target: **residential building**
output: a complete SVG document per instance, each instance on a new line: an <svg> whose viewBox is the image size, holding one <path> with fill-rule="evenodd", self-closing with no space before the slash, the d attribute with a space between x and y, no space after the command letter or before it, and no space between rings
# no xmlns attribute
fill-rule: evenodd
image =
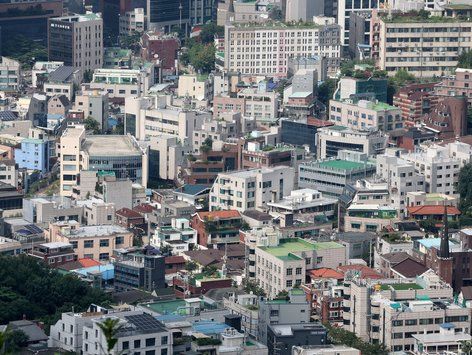
<svg viewBox="0 0 472 355"><path fill-rule="evenodd" d="M450 143L445 147L436 145L424 146L422 150L400 155L403 159L414 164L415 170L418 174L424 175L425 179L425 192L432 193L442 193L448 195L457 195L456 191L459 171L463 165L470 161L470 146L466 144L458 142ZM465 155L461 154L460 151L465 152Z"/></svg>
<svg viewBox="0 0 472 355"><path fill-rule="evenodd" d="M81 226L77 221L70 221L50 222L49 229L46 234L46 238L52 242L64 242L72 244L75 252L79 258L88 258L96 260L108 260L113 254L113 250L117 248L127 248L133 246L133 234L124 228L116 225L94 226Z"/></svg>
<svg viewBox="0 0 472 355"><path fill-rule="evenodd" d="M309 117L314 115L315 105L315 101L312 91L305 91L301 92L299 91L295 91L288 95L287 96L287 102L284 103L284 115L290 118L302 118Z"/></svg>
<svg viewBox="0 0 472 355"><path fill-rule="evenodd" d="M239 99L244 98L244 115L254 117L258 121L275 121L278 115L278 96L277 92L267 90L267 83L263 82L260 82L257 88L247 88L238 92L237 97ZM236 106L236 113L237 111L237 104Z"/></svg>
<svg viewBox="0 0 472 355"><path fill-rule="evenodd" d="M353 13L359 13L370 12L373 10L377 10L383 1L371 0L369 1L356 2L344 1L337 1L337 16L336 16L338 25L341 27L341 44L345 46L349 45L350 29L350 15ZM367 23L364 29L364 37L369 37L371 32L369 24L370 24L370 21L366 21Z"/></svg>
<svg viewBox="0 0 472 355"><path fill-rule="evenodd" d="M454 70L454 75L445 76L441 82L434 84L434 94L442 97L445 96L447 97L452 96L463 96L467 98L469 102L472 100L472 70L465 68L458 68Z"/></svg>
<svg viewBox="0 0 472 355"><path fill-rule="evenodd" d="M306 272L308 270L323 267L335 268L346 263L346 255L344 246L335 242L311 242L298 238L290 238L277 241L268 240L265 246L256 246L255 251L256 280L269 297L274 297L283 290L289 290L300 285L305 282Z"/></svg>
<svg viewBox="0 0 472 355"><path fill-rule="evenodd" d="M0 90L7 92L16 92L20 89L20 85L22 84L21 70L21 66L19 62L15 60L2 56L0 64Z"/></svg>
<svg viewBox="0 0 472 355"><path fill-rule="evenodd" d="M225 26L225 43L224 68L228 71L237 71L243 74L253 74L270 75L284 78L287 74L287 63L288 57L311 57L318 56L327 58L327 65L329 73L334 73L340 65L340 27L332 21L323 22L324 18L320 18L318 23L299 25L295 24L269 23L257 25L238 24L234 23ZM299 41L306 41L306 46L297 45ZM287 41L278 42L283 38L291 38ZM323 44L318 47L317 43Z"/></svg>
<svg viewBox="0 0 472 355"><path fill-rule="evenodd" d="M400 109L382 102L364 100L360 100L356 102L352 100L346 100L340 101L334 100L330 100L329 119L337 125L344 126L356 130L363 130L372 128L387 132L403 127L402 117Z"/></svg>
<svg viewBox="0 0 472 355"><path fill-rule="evenodd" d="M120 69L118 68L128 69L132 68L132 51L129 49L123 49L120 47L105 47L104 52L104 63L103 68L114 69Z"/></svg>
<svg viewBox="0 0 472 355"><path fill-rule="evenodd" d="M60 94L62 95L55 95L51 97L50 98L47 104L47 113L50 115L58 115L64 117L65 117L71 107L71 104L67 96Z"/></svg>
<svg viewBox="0 0 472 355"><path fill-rule="evenodd" d="M406 205L410 207L417 206L436 206L438 205L459 207L459 199L456 197L448 195L435 193L428 193L421 191L414 191L406 193Z"/></svg>
<svg viewBox="0 0 472 355"><path fill-rule="evenodd" d="M155 246L160 249L164 247L170 247L173 255L178 255L183 252L191 250L198 244L197 234L198 234L197 230L190 227L190 220L183 218L173 218L171 222L171 226L161 226L156 229L151 239L151 245Z"/></svg>
<svg viewBox="0 0 472 355"><path fill-rule="evenodd" d="M136 289L143 289L148 292L152 292L161 289L165 288L165 257L152 247L146 247L141 250L133 251L119 255L114 261L114 287L116 291L128 291Z"/></svg>
<svg viewBox="0 0 472 355"><path fill-rule="evenodd" d="M147 151L142 149L134 138L129 135L124 136L112 135L97 135L85 136L85 129L81 126L66 129L61 137L60 145L61 147L60 166L61 170L61 195L66 196L71 196L75 187L77 187L77 177L81 171L88 171L86 170L111 172L117 180L128 180L141 183L146 187L147 181Z"/></svg>
<svg viewBox="0 0 472 355"><path fill-rule="evenodd" d="M431 83L411 84L400 88L393 98L393 105L400 108L402 111L402 118L405 123L414 123L420 121L423 115L430 113L432 109L436 106L438 99L435 91L439 83Z"/></svg>
<svg viewBox="0 0 472 355"><path fill-rule="evenodd" d="M77 260L77 257L71 244L62 242L53 242L49 243L44 243L33 246L33 249L27 254L33 257L37 258L43 261L51 267L56 267L65 263L70 262Z"/></svg>
<svg viewBox="0 0 472 355"><path fill-rule="evenodd" d="M245 332L254 338L258 337L257 336L258 322L258 306L259 296L252 294L230 294L229 296L223 298L223 304L224 308L229 310L232 315L236 315L241 317L241 330Z"/></svg>
<svg viewBox="0 0 472 355"><path fill-rule="evenodd" d="M261 142L255 141L247 140L239 155L241 162L239 169L250 169L266 167L267 168L278 166L288 166L296 168L301 161L305 160L305 150L300 147L296 147L280 143L275 146L261 144Z"/></svg>
<svg viewBox="0 0 472 355"><path fill-rule="evenodd" d="M270 325L285 324L289 325L292 324L310 323L310 306L305 297L305 293L300 290L294 289L296 290L289 291L289 295L288 299L275 300L267 299L259 301L257 333L257 339L263 343L268 345L268 333Z"/></svg>
<svg viewBox="0 0 472 355"><path fill-rule="evenodd" d="M198 244L205 247L216 246L222 246L229 243L239 243L239 232L243 224L242 215L236 210L230 210L226 211L198 212L191 216L192 217L190 225L196 231L196 235Z"/></svg>
<svg viewBox="0 0 472 355"><path fill-rule="evenodd" d="M384 152L388 141L388 136L375 128L362 130L355 130L342 126L335 125L333 126L323 127L318 129L317 134L317 159L323 159L337 157L338 152L341 150L347 150L361 152L373 157Z"/></svg>
<svg viewBox="0 0 472 355"><path fill-rule="evenodd" d="M18 166L15 161L16 160L8 159L3 159L5 160L0 160L0 182L10 185L14 186L14 187L18 188L19 183L18 178Z"/></svg>
<svg viewBox="0 0 472 355"><path fill-rule="evenodd" d="M121 226L125 228L132 228L136 227L141 228L145 227L145 218L139 213L129 208L123 207L115 212L116 219L116 223Z"/></svg>
<svg viewBox="0 0 472 355"><path fill-rule="evenodd" d="M87 71L92 71L97 68L101 68L103 64L103 21L99 14L89 13L85 15L76 15L53 18L48 20L48 52L50 61L61 61L65 65L80 69L82 76Z"/></svg>
<svg viewBox="0 0 472 355"><path fill-rule="evenodd" d="M91 89L98 89L107 92L110 99L113 101L124 103L126 97L139 97L145 95L152 86L156 83L154 71L156 66L152 63L145 63L141 68L135 69L94 69L93 78L90 84L89 83Z"/></svg>
<svg viewBox="0 0 472 355"><path fill-rule="evenodd" d="M213 80L212 75L190 74L179 75L178 86L177 96L181 97L189 97L201 101L210 101L213 97Z"/></svg>
<svg viewBox="0 0 472 355"><path fill-rule="evenodd" d="M222 0L218 2L217 15L217 25L223 26L229 22L244 23L265 22L270 16L270 12L267 6L267 4L259 0L254 2L248 3L241 1Z"/></svg>
<svg viewBox="0 0 472 355"><path fill-rule="evenodd" d="M144 32L145 28L147 24L144 8L134 8L133 10L125 12L125 14L119 18L119 35L128 35L136 32L140 33Z"/></svg>
<svg viewBox="0 0 472 355"><path fill-rule="evenodd" d="M210 193L210 210L213 211L220 209L233 209L242 212L248 209L255 209L265 207L267 203L273 200L277 200L288 195L294 186L294 169L286 166L278 166L271 168L266 168L243 170L227 173L219 173Z"/></svg>
<svg viewBox="0 0 472 355"><path fill-rule="evenodd" d="M281 128L281 141L287 144L303 146L311 152L316 152L317 139L316 134L320 128L334 124L331 122L308 118L296 119L281 118L279 120Z"/></svg>
<svg viewBox="0 0 472 355"><path fill-rule="evenodd" d="M164 72L168 72L175 73L176 61L178 58L178 51L180 47L180 40L173 34L163 34L159 32L152 32L148 31L143 34L142 39L141 56L143 60L150 61L159 60L160 66Z"/></svg>
<svg viewBox="0 0 472 355"><path fill-rule="evenodd" d="M268 213L275 218L287 218L283 216L292 215L296 220L304 219L313 220L317 217L324 217L330 219L334 216L336 208L337 199L325 197L318 191L314 189L306 188L305 189L293 190L291 191L289 196L285 196L281 199L279 201L267 203L268 209Z"/></svg>
<svg viewBox="0 0 472 355"><path fill-rule="evenodd" d="M406 208L408 206L407 201L407 194L411 192L420 192L425 191L426 186L425 181L425 176L417 172L413 163L396 155L396 153L389 150L386 154L377 156L377 168L376 172L378 176L386 181L391 203L399 213L399 217L405 217L407 213Z"/></svg>
<svg viewBox="0 0 472 355"><path fill-rule="evenodd" d="M75 99L74 110L80 112L84 112L84 118L91 118L95 120L99 125L99 131L106 131L108 127L107 121L109 117L108 113L109 101L109 97L108 92L104 90L94 89L83 87L81 92L76 95Z"/></svg>
<svg viewBox="0 0 472 355"><path fill-rule="evenodd" d="M460 18L443 17L439 22L435 16L427 18L421 17L414 14L395 14L389 18L388 13L374 13L371 22L371 34L372 56L376 61L379 68L387 71L388 75L393 75L398 71L404 69L417 77L427 77L442 76L457 68L457 60L461 52L471 46L472 38L466 35L472 31L469 22ZM443 45L448 42L448 46Z"/></svg>
<svg viewBox="0 0 472 355"><path fill-rule="evenodd" d="M316 345L312 346L308 345L300 346L296 346L292 347L293 354L296 355L361 355L360 350L352 347L348 347L344 345L335 345L329 344L331 345L326 345L318 346Z"/></svg>
<svg viewBox="0 0 472 355"><path fill-rule="evenodd" d="M70 198L61 196L54 196L50 197L40 197L23 199L23 218L28 222L41 225L46 225L51 222L73 220L77 222L82 222L83 208L79 206Z"/></svg>
<svg viewBox="0 0 472 355"><path fill-rule="evenodd" d="M301 323L303 324L284 325L275 324L268 326L267 340L267 344L270 354L276 353L286 355L293 355L292 348L297 345L303 343L309 345L323 345L327 343L327 329L320 323L311 323L307 324Z"/></svg>
<svg viewBox="0 0 472 355"><path fill-rule="evenodd" d="M301 21L306 22L312 21L314 16L324 15L324 2L319 2L307 0L288 0L285 6L285 21L288 22L294 21L293 22Z"/></svg>
<svg viewBox="0 0 472 355"><path fill-rule="evenodd" d="M164 180L177 180L185 161L186 154L190 153L190 147L184 139L184 141L174 135L162 133L151 137L149 143L149 179L150 183L155 183L161 179Z"/></svg>
<svg viewBox="0 0 472 355"><path fill-rule="evenodd" d="M375 233L367 232L344 232L337 234L337 242L340 244L345 246L346 250L346 259L362 259L366 256L371 256L375 247L377 236Z"/></svg>
<svg viewBox="0 0 472 355"><path fill-rule="evenodd" d="M30 170L35 170L40 171L42 175L49 171L49 166L50 150L49 145L50 143L48 139L39 139L24 138L21 143L21 148L15 149L15 160L19 168L24 168Z"/></svg>
<svg viewBox="0 0 472 355"><path fill-rule="evenodd" d="M4 215L7 216L16 214L21 212L23 201L23 193L19 192L17 188L13 185L10 185L6 183L0 182L0 209L4 210Z"/></svg>
<svg viewBox="0 0 472 355"><path fill-rule="evenodd" d="M375 172L375 166L367 160L367 154L342 150L338 152L338 158L334 158L310 162L303 163L299 165L298 174L298 188L309 188L316 186L317 190L328 196L340 196L343 192L344 187L348 184L360 179L366 178L372 176Z"/></svg>

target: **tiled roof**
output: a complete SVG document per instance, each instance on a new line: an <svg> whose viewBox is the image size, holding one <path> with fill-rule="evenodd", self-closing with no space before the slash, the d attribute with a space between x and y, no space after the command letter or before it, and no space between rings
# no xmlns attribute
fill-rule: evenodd
<svg viewBox="0 0 472 355"><path fill-rule="evenodd" d="M344 278L343 274L335 270L328 268L319 268L321 269L317 269L309 271L309 275L313 278L328 278L335 279L339 280Z"/></svg>
<svg viewBox="0 0 472 355"><path fill-rule="evenodd" d="M422 264L416 261L411 258L407 258L393 267L392 266L392 270L393 270L402 276L406 278L412 278L421 275L429 269Z"/></svg>
<svg viewBox="0 0 472 355"><path fill-rule="evenodd" d="M182 256L169 256L165 258L165 264L178 264L185 263L185 258Z"/></svg>
<svg viewBox="0 0 472 355"><path fill-rule="evenodd" d="M195 213L198 215L199 219L204 220L207 218L211 219L218 218L222 219L227 218L236 218L241 217L239 211L233 210L223 210L225 211L200 212Z"/></svg>
<svg viewBox="0 0 472 355"><path fill-rule="evenodd" d="M78 261L84 268L96 266L100 265L100 263L99 262L89 258L81 258L83 259L79 259Z"/></svg>
<svg viewBox="0 0 472 355"><path fill-rule="evenodd" d="M359 271L361 279L379 279L383 278L383 276L373 269L367 266L361 265L343 265L345 266L340 266L336 269L344 274L350 270L354 270Z"/></svg>
<svg viewBox="0 0 472 355"><path fill-rule="evenodd" d="M151 205L147 204L142 204L133 208L133 210L139 213L151 213L151 212L156 209Z"/></svg>
<svg viewBox="0 0 472 355"><path fill-rule="evenodd" d="M127 218L141 218L142 216L141 214L135 211L128 208L123 208L117 211L116 210L116 214Z"/></svg>
<svg viewBox="0 0 472 355"><path fill-rule="evenodd" d="M444 206L438 205L426 205L424 206L413 206L407 207L409 214L414 215L439 215L444 214ZM459 215L461 214L460 210L453 206L447 206L447 214L450 215Z"/></svg>

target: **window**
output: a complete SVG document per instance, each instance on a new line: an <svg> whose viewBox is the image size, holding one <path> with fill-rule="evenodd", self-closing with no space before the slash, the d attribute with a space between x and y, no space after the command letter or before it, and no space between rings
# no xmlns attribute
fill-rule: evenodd
<svg viewBox="0 0 472 355"><path fill-rule="evenodd" d="M102 247L109 247L109 239L101 239L99 244L101 248Z"/></svg>
<svg viewBox="0 0 472 355"><path fill-rule="evenodd" d="M145 355L155 355L155 350L149 350L145 352Z"/></svg>
<svg viewBox="0 0 472 355"><path fill-rule="evenodd" d="M118 246L118 244L123 244L124 242L124 237L122 236L118 236L115 238L115 242Z"/></svg>
<svg viewBox="0 0 472 355"><path fill-rule="evenodd" d="M93 248L94 244L94 241L92 240L85 240L84 243L84 248Z"/></svg>
<svg viewBox="0 0 472 355"><path fill-rule="evenodd" d="M134 348L140 348L141 346L141 340L137 339L138 340L134 340Z"/></svg>
<svg viewBox="0 0 472 355"><path fill-rule="evenodd" d="M271 317L275 317L279 316L279 310L272 310L270 311L270 315Z"/></svg>
<svg viewBox="0 0 472 355"><path fill-rule="evenodd" d="M287 280L286 283L286 287L292 287L293 283L292 280Z"/></svg>
<svg viewBox="0 0 472 355"><path fill-rule="evenodd" d="M125 350L129 349L129 341L123 341L122 345L122 349Z"/></svg>
<svg viewBox="0 0 472 355"><path fill-rule="evenodd" d="M426 319L420 319L419 324L422 325L434 324L434 320L432 318L428 318Z"/></svg>
<svg viewBox="0 0 472 355"><path fill-rule="evenodd" d="M286 273L286 275L292 275L292 273L293 269L291 268L287 268Z"/></svg>
<svg viewBox="0 0 472 355"><path fill-rule="evenodd" d="M168 343L168 338L167 336L163 336L161 339L161 344L163 345L167 345Z"/></svg>
<svg viewBox="0 0 472 355"><path fill-rule="evenodd" d="M168 351L166 347L165 349L161 349L161 355L168 355Z"/></svg>
<svg viewBox="0 0 472 355"><path fill-rule="evenodd" d="M108 260L109 258L109 253L100 253L99 256L99 260Z"/></svg>
<svg viewBox="0 0 472 355"><path fill-rule="evenodd" d="M72 241L70 242L73 248L76 249L78 246L78 241Z"/></svg>
<svg viewBox="0 0 472 355"><path fill-rule="evenodd" d="M146 347L155 346L155 338L149 338L145 340Z"/></svg>
<svg viewBox="0 0 472 355"><path fill-rule="evenodd" d="M392 322L392 326L403 326L403 320L393 320Z"/></svg>
<svg viewBox="0 0 472 355"><path fill-rule="evenodd" d="M411 320L405 320L405 325L408 326L417 325L417 320L415 319Z"/></svg>
<svg viewBox="0 0 472 355"><path fill-rule="evenodd" d="M323 262L323 257L317 257L317 259L316 263L318 264Z"/></svg>
<svg viewBox="0 0 472 355"><path fill-rule="evenodd" d="M296 268L296 275L301 275L302 273L302 268Z"/></svg>

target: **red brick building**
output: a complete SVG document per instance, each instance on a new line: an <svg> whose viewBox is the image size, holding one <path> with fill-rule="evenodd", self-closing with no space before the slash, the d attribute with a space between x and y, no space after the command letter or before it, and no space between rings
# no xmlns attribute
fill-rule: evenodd
<svg viewBox="0 0 472 355"><path fill-rule="evenodd" d="M184 277L180 275L173 278L173 282L174 292L177 298L186 298L197 297L203 295L207 292L212 289L227 288L232 286L232 278L200 278L196 276Z"/></svg>
<svg viewBox="0 0 472 355"><path fill-rule="evenodd" d="M123 208L115 212L116 219L116 223L126 228L134 227L138 226L137 227L145 225L145 220L144 216L137 212L127 208Z"/></svg>
<svg viewBox="0 0 472 355"><path fill-rule="evenodd" d="M180 42L178 38L171 35L166 35L156 32L147 32L142 35L141 57L147 61L155 61L157 57L161 62L161 68L165 71L169 71L173 72L175 69L175 62L178 56L178 52L180 47Z"/></svg>
<svg viewBox="0 0 472 355"><path fill-rule="evenodd" d="M441 96L449 97L450 96L461 96L466 97L470 104L472 101L472 69L457 68L454 76L450 76L446 77L439 83L435 84L435 91L436 95Z"/></svg>
<svg viewBox="0 0 472 355"><path fill-rule="evenodd" d="M240 213L235 210L227 210L225 211L198 212L193 215L190 224L197 232L197 238L198 244L207 247L215 245L223 245L229 243L239 243L239 230L241 229L243 221Z"/></svg>
<svg viewBox="0 0 472 355"><path fill-rule="evenodd" d="M186 268L185 267L186 262L184 257L182 256L169 256L165 258L165 273L166 275L170 274L174 274L177 273L182 270Z"/></svg>
<svg viewBox="0 0 472 355"><path fill-rule="evenodd" d="M397 107L401 108L403 121L408 124L408 122L412 123L419 121L423 115L431 112L438 102L438 98L435 94L434 90L436 83L426 83L424 84L413 84L402 87L393 97L393 105Z"/></svg>

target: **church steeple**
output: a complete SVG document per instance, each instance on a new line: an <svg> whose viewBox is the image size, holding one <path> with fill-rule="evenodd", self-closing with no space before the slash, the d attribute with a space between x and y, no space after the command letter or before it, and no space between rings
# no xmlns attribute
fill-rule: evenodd
<svg viewBox="0 0 472 355"><path fill-rule="evenodd" d="M439 256L444 259L446 259L450 258L449 241L448 225L447 210L447 206L444 206L443 225L443 229L441 237L441 241L440 245Z"/></svg>

